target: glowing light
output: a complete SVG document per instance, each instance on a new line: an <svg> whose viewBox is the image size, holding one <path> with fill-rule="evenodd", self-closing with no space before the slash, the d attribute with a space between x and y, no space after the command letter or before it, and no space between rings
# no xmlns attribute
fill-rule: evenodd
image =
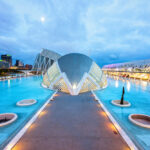
<svg viewBox="0 0 150 150"><path fill-rule="evenodd" d="M29 123L25 125L25 128L28 129L30 125L30 123Z"/></svg>
<svg viewBox="0 0 150 150"><path fill-rule="evenodd" d="M136 150L135 149L133 146L129 148L132 150Z"/></svg>
<svg viewBox="0 0 150 150"><path fill-rule="evenodd" d="M8 87L10 87L10 80L8 80Z"/></svg>
<svg viewBox="0 0 150 150"><path fill-rule="evenodd" d="M73 84L73 89L76 89L77 88L76 84Z"/></svg>
<svg viewBox="0 0 150 150"><path fill-rule="evenodd" d="M118 133L118 132L115 126L111 123L107 123L107 127L111 130L117 133Z"/></svg>
<svg viewBox="0 0 150 150"><path fill-rule="evenodd" d="M148 83L145 81L141 81L141 85L143 90L146 90L147 86Z"/></svg>
<svg viewBox="0 0 150 150"><path fill-rule="evenodd" d="M147 82L145 81L141 81L142 86L146 87L147 86Z"/></svg>
<svg viewBox="0 0 150 150"><path fill-rule="evenodd" d="M115 85L115 86L117 89L119 85L118 80L116 80Z"/></svg>
<svg viewBox="0 0 150 150"><path fill-rule="evenodd" d="M96 104L98 105L96 106L100 108L102 106L100 104Z"/></svg>
<svg viewBox="0 0 150 150"><path fill-rule="evenodd" d="M35 124L30 125L30 126L28 130L32 130L37 127L37 124L33 123Z"/></svg>
<svg viewBox="0 0 150 150"><path fill-rule="evenodd" d="M60 95L59 94L56 94L52 97L56 97Z"/></svg>
<svg viewBox="0 0 150 150"><path fill-rule="evenodd" d="M107 125L111 130L115 130L116 132L116 130L115 126L111 123L107 123Z"/></svg>
<svg viewBox="0 0 150 150"><path fill-rule="evenodd" d="M127 81L127 91L130 91L130 83L131 82Z"/></svg>
<svg viewBox="0 0 150 150"><path fill-rule="evenodd" d="M109 117L110 113L106 111L106 113Z"/></svg>
<svg viewBox="0 0 150 150"><path fill-rule="evenodd" d="M45 17L42 17L40 18L41 22L45 22Z"/></svg>
<svg viewBox="0 0 150 150"><path fill-rule="evenodd" d="M48 113L47 111L42 111L39 115L39 117L41 117Z"/></svg>
<svg viewBox="0 0 150 150"><path fill-rule="evenodd" d="M48 107L52 105L49 103L45 106Z"/></svg>
<svg viewBox="0 0 150 150"><path fill-rule="evenodd" d="M105 105L101 104L102 107Z"/></svg>
<svg viewBox="0 0 150 150"><path fill-rule="evenodd" d="M11 149L13 146L13 144L9 144L6 148L6 150L11 150Z"/></svg>
<svg viewBox="0 0 150 150"><path fill-rule="evenodd" d="M100 112L100 113L102 116L107 117L107 114L104 112Z"/></svg>
<svg viewBox="0 0 150 150"><path fill-rule="evenodd" d="M120 130L120 126L119 125L115 123L116 124L114 124L117 129Z"/></svg>

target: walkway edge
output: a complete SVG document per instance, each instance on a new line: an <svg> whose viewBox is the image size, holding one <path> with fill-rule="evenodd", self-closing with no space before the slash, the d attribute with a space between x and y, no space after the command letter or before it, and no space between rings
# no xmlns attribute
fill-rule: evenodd
<svg viewBox="0 0 150 150"><path fill-rule="evenodd" d="M95 98L95 100L96 98L103 109L106 113L109 118L116 128L122 137L130 148L132 150L138 150L137 146L135 145L131 139L121 127L111 114L109 112L106 107L105 107L101 101L94 92L93 90L91 91Z"/></svg>
<svg viewBox="0 0 150 150"><path fill-rule="evenodd" d="M16 144L25 133L27 130L31 125L37 118L38 116L41 112L46 106L54 96L57 92L56 90L52 95L44 104L33 116L24 126L11 140L6 146L3 150L11 150Z"/></svg>

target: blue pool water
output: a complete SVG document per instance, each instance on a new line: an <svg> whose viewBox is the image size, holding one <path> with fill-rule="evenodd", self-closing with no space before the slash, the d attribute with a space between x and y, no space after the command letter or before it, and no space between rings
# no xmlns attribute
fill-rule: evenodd
<svg viewBox="0 0 150 150"><path fill-rule="evenodd" d="M18 119L13 123L4 127L0 127L0 149L14 136L27 122L35 113L46 101L53 93L54 92L47 89L42 88L40 84L42 79L41 76L34 76L32 77L27 77L21 78L5 81L0 81L0 113L7 113L7 112L11 113L15 113L18 115ZM23 99L36 99L37 101L37 103L33 105L24 107L20 107L16 106L16 102L17 102Z"/></svg>
<svg viewBox="0 0 150 150"><path fill-rule="evenodd" d="M141 114L150 115L150 83L145 81L134 80L121 78L119 79L116 77L108 77L108 87L105 89L101 91L96 91L95 93L100 99L105 106L117 121L135 143L140 149L150 150L150 129L139 127L133 124L128 120L128 116L133 113L137 114ZM122 108L112 105L111 102L113 100L121 99L122 89L123 86L125 86L125 100L129 101L131 103L131 107L126 108Z"/></svg>

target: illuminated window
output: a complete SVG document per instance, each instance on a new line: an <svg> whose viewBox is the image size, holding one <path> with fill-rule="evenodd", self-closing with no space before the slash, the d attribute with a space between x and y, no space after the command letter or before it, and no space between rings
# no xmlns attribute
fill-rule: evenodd
<svg viewBox="0 0 150 150"><path fill-rule="evenodd" d="M49 82L47 73L46 73L43 78L43 79L44 86L45 84L48 88L50 86L50 82Z"/></svg>
<svg viewBox="0 0 150 150"><path fill-rule="evenodd" d="M91 69L89 73L89 74L93 79L93 81L94 79L96 83L97 81L98 85L101 80L102 72L98 65L94 62L92 65Z"/></svg>
<svg viewBox="0 0 150 150"><path fill-rule="evenodd" d="M56 89L63 92L68 93L69 93L68 87L67 86L63 78L61 78L54 86L53 84L53 89Z"/></svg>
<svg viewBox="0 0 150 150"><path fill-rule="evenodd" d="M48 76L50 83L54 82L58 77L60 74L59 70L56 63L54 63L48 70Z"/></svg>
<svg viewBox="0 0 150 150"><path fill-rule="evenodd" d="M97 86L88 78L87 77L83 84L81 89L80 92L81 93L93 90L96 90L97 88Z"/></svg>

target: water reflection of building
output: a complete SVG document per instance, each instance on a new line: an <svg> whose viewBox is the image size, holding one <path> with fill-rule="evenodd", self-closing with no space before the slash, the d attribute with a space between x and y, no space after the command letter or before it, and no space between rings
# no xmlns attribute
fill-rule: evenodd
<svg viewBox="0 0 150 150"><path fill-rule="evenodd" d="M130 90L131 85L129 80L127 80L127 91L131 91Z"/></svg>
<svg viewBox="0 0 150 150"><path fill-rule="evenodd" d="M127 79L120 77L113 76L109 76L107 77L111 78L115 80L115 87L118 88L119 86L119 81L127 83L126 84L126 86L128 93L131 89L132 85L138 90L139 88L143 90L147 90L149 88L147 88L149 84L149 82L148 81L133 79L129 79L125 78Z"/></svg>
<svg viewBox="0 0 150 150"><path fill-rule="evenodd" d="M118 88L119 84L118 80L116 80L115 85L116 88Z"/></svg>
<svg viewBox="0 0 150 150"><path fill-rule="evenodd" d="M141 83L141 86L143 90L146 90L147 88L148 82L144 81L139 82Z"/></svg>
<svg viewBox="0 0 150 150"><path fill-rule="evenodd" d="M10 87L10 78L8 81L8 87Z"/></svg>

